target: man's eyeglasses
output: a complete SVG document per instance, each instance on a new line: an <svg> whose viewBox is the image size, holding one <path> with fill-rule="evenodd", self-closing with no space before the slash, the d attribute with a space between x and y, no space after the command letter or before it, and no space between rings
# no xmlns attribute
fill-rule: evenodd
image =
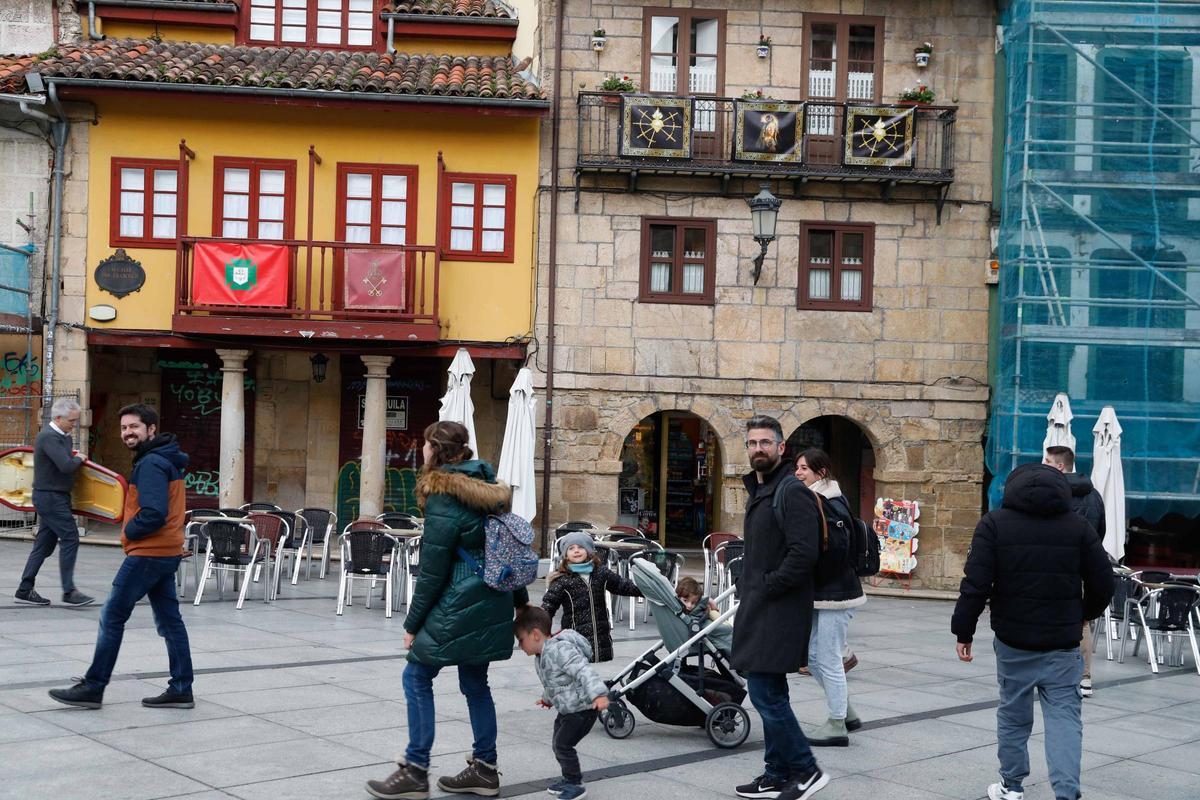
<svg viewBox="0 0 1200 800"><path fill-rule="evenodd" d="M767 449L779 443L779 440L773 439L762 439L760 440L746 440L745 445L748 450L761 449Z"/></svg>

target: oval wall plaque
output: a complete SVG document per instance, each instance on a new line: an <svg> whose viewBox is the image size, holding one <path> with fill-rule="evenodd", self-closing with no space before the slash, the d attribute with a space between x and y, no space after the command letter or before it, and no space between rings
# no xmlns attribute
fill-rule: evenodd
<svg viewBox="0 0 1200 800"><path fill-rule="evenodd" d="M122 249L117 249L113 255L101 261L95 270L94 279L100 288L120 298L141 289L145 282L146 275L141 263L133 259Z"/></svg>

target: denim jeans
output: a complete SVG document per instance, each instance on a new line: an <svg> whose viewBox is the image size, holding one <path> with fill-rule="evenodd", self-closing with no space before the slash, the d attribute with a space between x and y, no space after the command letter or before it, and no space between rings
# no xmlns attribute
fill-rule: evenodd
<svg viewBox="0 0 1200 800"><path fill-rule="evenodd" d="M115 576L111 591L100 615L99 633L92 663L84 677L88 688L102 692L109 682L121 647L125 625L138 601L148 596L159 635L166 640L171 676L169 691L178 694L188 693L192 690L193 672L188 635L179 609L175 583L180 557L149 557L127 556Z"/></svg>
<svg viewBox="0 0 1200 800"><path fill-rule="evenodd" d="M59 544L59 557L60 575L63 594L68 594L75 589L73 577L79 543L78 529L71 512L69 493L34 490L33 502L38 515L39 527L19 584L19 591L28 592L34 588L36 578L43 563Z"/></svg>
<svg viewBox="0 0 1200 800"><path fill-rule="evenodd" d="M598 712L592 708L579 712L560 714L556 717L553 729L552 748L561 770L564 781L576 785L581 785L583 779L580 762L575 747L590 731L598 718Z"/></svg>
<svg viewBox="0 0 1200 800"><path fill-rule="evenodd" d="M809 744L791 708L787 680L785 674L751 672L746 674L748 692L753 706L760 715L764 732L764 748L765 774L767 778L783 781L809 773L817 766Z"/></svg>
<svg viewBox="0 0 1200 800"><path fill-rule="evenodd" d="M403 672L403 685L407 707L409 739L404 758L406 763L424 769L428 769L435 736L435 711L432 684L434 678L439 674L441 667L409 662ZM467 702L473 737L473 758L491 765L497 764L497 724L495 707L487 680L488 664L478 665L458 665L459 687Z"/></svg>
<svg viewBox="0 0 1200 800"><path fill-rule="evenodd" d="M847 714L848 691L843 662L843 655L849 622L853 617L853 609L816 609L813 614L809 646L809 669L811 674L821 686L826 696L829 718L834 719L845 719Z"/></svg>
<svg viewBox="0 0 1200 800"><path fill-rule="evenodd" d="M1030 771L1027 745L1034 721L1034 691L1040 700L1045 730L1045 753L1051 785L1057 800L1077 800L1079 795L1082 742L1081 698L1079 683L1082 676L1082 659L1078 648L1041 652L1013 648L996 639L994 643L1000 699L997 711L998 754L1001 778L1009 788L1019 791Z"/></svg>

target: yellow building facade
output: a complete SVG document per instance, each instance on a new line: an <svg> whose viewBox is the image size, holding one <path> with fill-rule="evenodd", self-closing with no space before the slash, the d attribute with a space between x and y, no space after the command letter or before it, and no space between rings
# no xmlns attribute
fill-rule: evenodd
<svg viewBox="0 0 1200 800"><path fill-rule="evenodd" d="M134 401L152 404L192 458L187 488L190 507L229 507L251 502L334 509L343 521L390 510L411 511L423 427L436 419L450 359L464 347L476 362L473 388L480 457L498 459L509 385L533 329L540 124L550 105L513 45L520 37L516 10L493 0L472 0L472 15L451 15L438 3L347 0L333 17L312 0L301 17L291 2L251 0L243 4L97 1L94 24L83 14L83 39L40 55L0 60L2 88L40 98L70 117L70 169L65 188L62 302L67 326L57 358L60 385L79 387L86 413L88 447L94 459L123 470L130 458L117 434L118 410ZM364 443L384 456L363 466Z"/></svg>

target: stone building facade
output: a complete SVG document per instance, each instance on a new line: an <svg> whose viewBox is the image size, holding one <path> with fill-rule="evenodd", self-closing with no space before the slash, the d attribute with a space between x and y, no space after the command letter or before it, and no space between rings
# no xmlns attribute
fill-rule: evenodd
<svg viewBox="0 0 1200 800"><path fill-rule="evenodd" d="M555 85L555 6L543 9L544 74L561 109L558 208L543 194L537 336L544 343L549 335L549 216L558 213L555 276L552 453L549 519L614 522L631 467L626 449L656 413L701 420L710 444L718 446L717 474L709 478L708 518L692 530L695 547L705 532L739 530L745 501L745 420L757 412L777 416L793 442L822 443L797 431L821 417L826 431L851 423L863 434L862 475L853 477L865 511L877 496L921 501L918 567L904 585L945 589L957 580L982 503L982 448L988 396L986 267L990 246L994 16L991 2L822 0L801 4L770 0L729 5L705 0L657 4L615 0L566 1L561 75ZM680 65L692 88L714 88L701 71L716 68L716 91L697 92L693 132L722 138L723 123L703 114L736 113L733 102L703 99L757 93L782 100L813 100L823 68L840 88L828 94L831 113L849 114L841 103L895 106L902 90L924 83L936 92L935 107L918 109L918 138L942 119L941 162L942 185L913 184L901 170L857 172L841 163L770 174L765 182L784 201L758 283L751 275L756 244L747 202L763 180L719 151L690 175L678 165L654 168L622 156L619 125L595 122L593 103L622 103L621 98L588 99L605 77L630 78L640 89L664 87L662 74ZM672 219L711 224L707 298L655 302L647 249L656 224L669 225ZM864 310L829 310L812 303L815 258L814 236L849 225L874 247ZM714 19L721 49L716 60L701 28ZM913 51L927 41L933 48L930 67L917 69ZM802 123L807 141L830 131L817 122ZM550 183L550 136L544 137L543 183ZM762 36L771 37L765 59L756 50ZM592 43L599 28L607 39L598 51ZM845 182L868 174L900 177Z"/></svg>

